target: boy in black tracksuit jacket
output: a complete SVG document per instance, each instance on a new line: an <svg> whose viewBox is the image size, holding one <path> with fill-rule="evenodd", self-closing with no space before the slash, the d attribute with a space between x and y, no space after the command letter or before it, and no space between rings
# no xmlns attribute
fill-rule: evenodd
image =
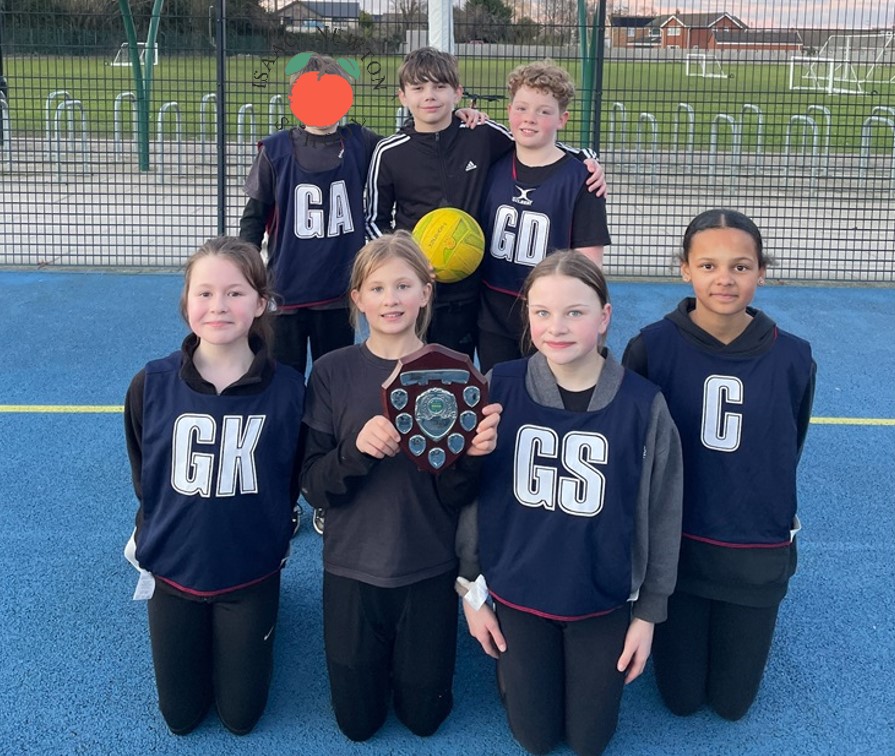
<svg viewBox="0 0 895 756"><path fill-rule="evenodd" d="M477 217L489 166L513 149L514 141L507 128L489 121L478 129L465 128L451 112L462 94L456 60L451 55L429 48L421 48L408 55L398 72L400 100L413 116L413 122L396 134L381 141L374 151L367 180L367 233L371 239L401 228L410 231L427 212L440 207L455 207ZM428 343L438 343L473 356L476 344L480 276L479 271L461 281L449 284L438 283L432 322L427 335ZM595 157L590 150L562 148L584 160ZM603 188L602 173L598 166L594 168L598 192Z"/></svg>

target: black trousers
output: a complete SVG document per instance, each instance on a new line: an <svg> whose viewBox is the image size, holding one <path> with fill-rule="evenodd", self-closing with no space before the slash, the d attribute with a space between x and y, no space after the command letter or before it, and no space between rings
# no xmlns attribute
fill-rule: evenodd
<svg viewBox="0 0 895 756"><path fill-rule="evenodd" d="M344 734L353 741L366 741L381 728L387 716L390 700L393 700L396 715L412 732L420 736L432 735L450 713L453 704L452 686L455 663L458 603L453 587L456 573L449 573L400 588L381 588L324 572L323 587L324 636L333 707L338 725Z"/></svg>
<svg viewBox="0 0 895 756"><path fill-rule="evenodd" d="M525 353L521 351L519 338L504 336L480 329L478 336L478 348L480 369L483 374L487 374L496 364L521 358Z"/></svg>
<svg viewBox="0 0 895 756"><path fill-rule="evenodd" d="M518 742L533 754L546 754L564 740L578 754L601 754L615 733L625 677L616 667L630 622L630 609L624 607L602 616L571 622L559 622L497 604L497 612L508 650L499 657L498 678L505 694L505 702L510 728Z"/></svg>
<svg viewBox="0 0 895 756"><path fill-rule="evenodd" d="M263 713L267 700L273 665L273 644L279 604L280 576L278 572L261 583L206 600L187 597L157 581L155 593L148 603L149 628L160 710L170 730L175 734L186 734L200 724L214 701L221 720L228 730L241 735L251 731Z"/></svg>
<svg viewBox="0 0 895 756"><path fill-rule="evenodd" d="M349 310L345 308L326 310L314 310L303 308L297 310L279 311L274 319L274 332L273 355L277 360L293 367L304 376L307 365L307 356L309 342L312 359L317 359L323 355L338 348L353 345L355 336L354 330L349 321Z"/></svg>
<svg viewBox="0 0 895 756"><path fill-rule="evenodd" d="M487 373L495 364L520 358L535 351L529 342L523 350L522 338L527 317L527 308L521 297L491 290L483 286L479 307L479 320L478 349L480 368L483 373Z"/></svg>
<svg viewBox="0 0 895 756"><path fill-rule="evenodd" d="M433 310L432 317L427 333L427 342L441 345L468 355L472 361L474 357L478 338L478 313L479 301L477 297L469 300L445 302L440 303L436 300Z"/></svg>
<svg viewBox="0 0 895 756"><path fill-rule="evenodd" d="M656 626L653 648L653 659L658 687L666 706L675 714L686 717L707 703L724 719L737 720L746 714L757 694L769 654L779 606L756 608L707 599L676 591L669 599L667 621Z"/></svg>

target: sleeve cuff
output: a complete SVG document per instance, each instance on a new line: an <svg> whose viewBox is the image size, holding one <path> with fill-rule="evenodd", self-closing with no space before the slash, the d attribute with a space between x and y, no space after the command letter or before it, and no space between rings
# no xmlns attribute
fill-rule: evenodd
<svg viewBox="0 0 895 756"><path fill-rule="evenodd" d="M488 598L488 588L484 576L480 573L474 581L469 581L462 577L457 578L455 584L455 590L460 597L475 610L478 611Z"/></svg>
<svg viewBox="0 0 895 756"><path fill-rule="evenodd" d="M344 475L364 475L374 466L377 461L374 457L364 454L358 450L352 439L346 439L339 444L339 460L343 468Z"/></svg>
<svg viewBox="0 0 895 756"><path fill-rule="evenodd" d="M632 612L633 616L639 619L657 624L665 621L667 617L667 596L662 596L650 593L645 591L641 588L640 594L633 606Z"/></svg>

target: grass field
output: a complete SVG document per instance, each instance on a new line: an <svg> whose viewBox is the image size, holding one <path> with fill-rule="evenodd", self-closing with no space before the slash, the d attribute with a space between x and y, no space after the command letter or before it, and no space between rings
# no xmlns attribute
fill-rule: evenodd
<svg viewBox="0 0 895 756"><path fill-rule="evenodd" d="M697 150L709 147L711 120L720 112L740 119L744 104L760 106L764 124L762 139L765 151L781 151L791 116L804 114L810 105L826 106L831 113L830 147L833 152L855 153L860 148L861 126L874 106L895 107L895 85L873 85L877 91L863 95L828 95L822 92L788 91L787 65L735 63L724 66L731 78L686 77L682 62L625 62L609 60L604 70L601 129L603 146L608 144L612 103L622 103L627 113L627 142L631 145L641 112L656 116L660 147L674 147L673 128L679 103L687 103L695 110L695 143ZM45 98L50 91L65 90L84 104L91 135L111 136L113 132L113 102L118 93L133 89L130 67L109 67L108 59L61 57L6 57L4 68L10 84L9 96L13 133L42 135L45 125ZM164 103L174 101L179 103L185 138L197 138L199 133L199 104L203 95L216 91L215 59L208 57L163 58L155 69L151 105L151 134L155 137L157 112ZM265 70L261 57L228 58L227 74L228 128L231 139L236 135L238 109L249 102L254 109L258 137L268 132L269 101L275 94L288 94L282 73L285 58L271 63L270 83L266 87L254 86L255 74ZM399 55L366 59L350 117L384 134L394 130L397 101L394 95ZM469 91L503 95L505 75L521 60L468 58L460 60L462 80ZM743 150L753 150L758 140L756 115L743 116ZM571 120L561 138L570 143L579 143L580 115L573 102ZM878 128L874 136L874 147L891 153L894 134ZM505 101L479 105L497 119L504 121ZM579 61L559 61L580 82ZM721 149L727 148L730 139L727 128L719 131ZM615 142L621 142L621 123L615 121ZM124 111L125 134L130 130L130 113ZM294 120L286 105L283 114L290 125ZM383 83L374 90L372 70Z"/></svg>

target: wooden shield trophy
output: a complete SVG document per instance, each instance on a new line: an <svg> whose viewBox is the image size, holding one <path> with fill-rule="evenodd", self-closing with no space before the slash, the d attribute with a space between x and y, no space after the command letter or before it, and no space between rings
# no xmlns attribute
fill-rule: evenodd
<svg viewBox="0 0 895 756"><path fill-rule="evenodd" d="M482 409L487 403L487 387L484 378L465 354L434 344L425 346L399 361L393 373L382 386L382 397L385 414L400 432L400 448L424 472L439 473L448 467L467 450L482 418Z"/></svg>

